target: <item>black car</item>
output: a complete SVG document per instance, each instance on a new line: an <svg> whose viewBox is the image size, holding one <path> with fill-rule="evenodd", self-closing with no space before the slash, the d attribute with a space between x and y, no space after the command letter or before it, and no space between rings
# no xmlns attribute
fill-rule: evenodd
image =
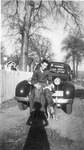
<svg viewBox="0 0 84 150"><path fill-rule="evenodd" d="M52 91L52 96L53 100L56 105L56 107L58 107L62 108L62 109L65 113L70 114L72 112L72 108L74 97L75 89L73 84L71 80L72 80L72 72L70 66L68 64L60 62L50 62L50 73L51 73L54 86L53 90ZM25 80L21 82L16 86L15 95L15 99L17 100L19 108L22 110L25 110L29 105L29 94L31 94L31 90L33 86L34 85L32 85L26 80Z"/></svg>
<svg viewBox="0 0 84 150"><path fill-rule="evenodd" d="M55 88L54 86L54 92L52 94L53 99L54 103L56 103L58 107L60 107L68 114L70 114L72 111L72 106L74 98L75 90L75 88L72 82L72 72L70 66L68 64L60 62L52 62L51 61L50 70L52 77Z"/></svg>

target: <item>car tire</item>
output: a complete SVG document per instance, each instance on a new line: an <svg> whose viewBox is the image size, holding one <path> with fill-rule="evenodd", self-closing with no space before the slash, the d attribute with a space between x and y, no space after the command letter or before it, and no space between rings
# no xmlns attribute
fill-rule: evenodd
<svg viewBox="0 0 84 150"><path fill-rule="evenodd" d="M72 103L67 104L62 106L62 110L67 114L71 114L72 112Z"/></svg>
<svg viewBox="0 0 84 150"><path fill-rule="evenodd" d="M22 110L26 110L28 107L28 105L21 102L17 102L18 104L19 109Z"/></svg>
<svg viewBox="0 0 84 150"><path fill-rule="evenodd" d="M66 112L67 114L71 114L72 112L72 103L68 103L70 104L66 104Z"/></svg>

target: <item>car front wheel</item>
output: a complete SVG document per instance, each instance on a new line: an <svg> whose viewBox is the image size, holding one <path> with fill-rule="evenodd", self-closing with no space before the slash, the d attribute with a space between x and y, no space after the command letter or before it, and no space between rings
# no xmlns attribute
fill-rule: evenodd
<svg viewBox="0 0 84 150"><path fill-rule="evenodd" d="M68 103L68 104L62 106L62 109L65 113L70 114L72 113L72 103Z"/></svg>
<svg viewBox="0 0 84 150"><path fill-rule="evenodd" d="M72 103L68 103L70 104L66 104L66 112L67 114L71 114L72 112Z"/></svg>

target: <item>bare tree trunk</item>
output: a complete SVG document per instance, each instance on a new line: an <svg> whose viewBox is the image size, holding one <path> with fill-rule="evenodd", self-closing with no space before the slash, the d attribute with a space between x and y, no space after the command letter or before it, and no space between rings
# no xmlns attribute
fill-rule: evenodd
<svg viewBox="0 0 84 150"><path fill-rule="evenodd" d="M73 53L73 78L75 78L75 55Z"/></svg>
<svg viewBox="0 0 84 150"><path fill-rule="evenodd" d="M28 56L29 42L29 34L31 23L32 8L32 7L29 2L29 1L26 0L25 3L25 10L24 25L24 29L23 27L24 31L23 29L22 40L21 54L20 65L20 70L25 71L27 71L27 66Z"/></svg>
<svg viewBox="0 0 84 150"><path fill-rule="evenodd" d="M1 51L0 53L0 70L1 68Z"/></svg>
<svg viewBox="0 0 84 150"><path fill-rule="evenodd" d="M78 60L76 60L76 78L78 75Z"/></svg>

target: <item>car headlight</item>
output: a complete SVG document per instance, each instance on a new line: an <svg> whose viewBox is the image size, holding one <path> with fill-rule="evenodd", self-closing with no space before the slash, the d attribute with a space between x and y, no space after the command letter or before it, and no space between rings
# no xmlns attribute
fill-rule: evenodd
<svg viewBox="0 0 84 150"><path fill-rule="evenodd" d="M54 83L55 85L59 85L61 81L61 79L59 78L55 78Z"/></svg>

